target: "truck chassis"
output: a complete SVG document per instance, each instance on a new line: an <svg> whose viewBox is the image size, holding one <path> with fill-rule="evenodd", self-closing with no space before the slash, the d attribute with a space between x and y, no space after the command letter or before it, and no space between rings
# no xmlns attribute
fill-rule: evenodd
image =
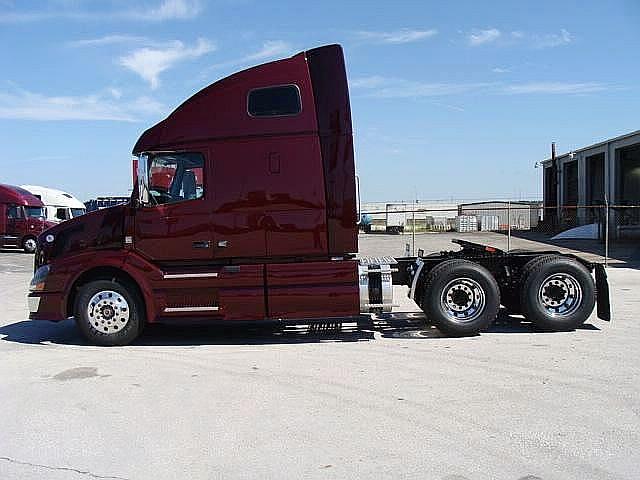
<svg viewBox="0 0 640 480"><path fill-rule="evenodd" d="M362 258L359 266L361 308L362 312L390 313L393 306L392 284L408 286L408 295L442 331L454 336L471 335L486 329L496 317L501 304L512 314L522 314L539 329L559 331L574 329L588 319L597 298L597 316L606 321L610 321L609 293L606 273L602 265L588 262L575 256L552 251L535 252L518 250L507 252L480 244L454 239L462 248L456 251L445 251L428 255L419 252L418 257L384 258Z"/></svg>

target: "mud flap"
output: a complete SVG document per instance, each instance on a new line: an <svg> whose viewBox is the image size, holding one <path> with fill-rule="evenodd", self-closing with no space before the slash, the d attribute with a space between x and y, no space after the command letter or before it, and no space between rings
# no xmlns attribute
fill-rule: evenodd
<svg viewBox="0 0 640 480"><path fill-rule="evenodd" d="M597 294L597 317L606 321L611 321L609 286L606 272L604 266L600 264L595 264L595 274Z"/></svg>

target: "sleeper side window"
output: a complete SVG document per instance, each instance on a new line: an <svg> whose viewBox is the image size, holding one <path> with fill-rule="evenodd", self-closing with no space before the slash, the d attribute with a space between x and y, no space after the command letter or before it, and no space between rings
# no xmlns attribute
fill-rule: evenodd
<svg viewBox="0 0 640 480"><path fill-rule="evenodd" d="M255 89L249 92L248 99L248 112L250 116L257 117L271 117L297 115L301 112L301 102L300 91L297 86L292 84Z"/></svg>
<svg viewBox="0 0 640 480"><path fill-rule="evenodd" d="M199 153L160 153L151 157L149 161L149 190L156 204L166 204L202 198L204 194L203 172L204 168L204 156Z"/></svg>

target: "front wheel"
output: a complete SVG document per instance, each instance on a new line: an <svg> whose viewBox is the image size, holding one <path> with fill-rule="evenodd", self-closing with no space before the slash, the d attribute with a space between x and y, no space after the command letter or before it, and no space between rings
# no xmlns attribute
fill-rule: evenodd
<svg viewBox="0 0 640 480"><path fill-rule="evenodd" d="M33 253L36 251L37 247L37 242L35 238L31 237L26 237L22 242L22 246L23 250L27 253Z"/></svg>
<svg viewBox="0 0 640 480"><path fill-rule="evenodd" d="M115 280L96 280L82 286L76 299L74 312L76 322L83 335L91 343L104 346L125 345L131 343L139 334L144 324L144 312L141 301L133 288Z"/></svg>
<svg viewBox="0 0 640 480"><path fill-rule="evenodd" d="M554 331L566 331L573 330L584 323L589 317L595 307L595 283L589 271L580 263L570 258L556 256L543 259L537 263L528 271L523 283L521 295L521 300L524 316L537 327L543 330Z"/></svg>
<svg viewBox="0 0 640 480"><path fill-rule="evenodd" d="M463 336L474 335L487 328L495 319L498 313L500 305L500 292L496 281L489 271L480 265L466 260L457 259L445 261L433 268L427 275L424 287L424 294L422 300L422 308L426 315L428 320L432 321L440 330L449 335L456 336Z"/></svg>

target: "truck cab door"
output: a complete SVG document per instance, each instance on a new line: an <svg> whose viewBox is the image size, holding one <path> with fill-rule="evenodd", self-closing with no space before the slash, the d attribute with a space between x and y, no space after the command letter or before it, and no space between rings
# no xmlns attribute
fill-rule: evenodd
<svg viewBox="0 0 640 480"><path fill-rule="evenodd" d="M6 237L15 237L18 245L21 238L26 232L26 221L23 209L21 206L9 205L7 209L6 224Z"/></svg>
<svg viewBox="0 0 640 480"><path fill-rule="evenodd" d="M134 243L136 251L153 261L210 260L212 256L212 241L210 224L211 216L211 189L206 187L207 170L205 153L197 152L169 152L149 155L149 186L151 197L150 202L135 211L135 234Z"/></svg>

